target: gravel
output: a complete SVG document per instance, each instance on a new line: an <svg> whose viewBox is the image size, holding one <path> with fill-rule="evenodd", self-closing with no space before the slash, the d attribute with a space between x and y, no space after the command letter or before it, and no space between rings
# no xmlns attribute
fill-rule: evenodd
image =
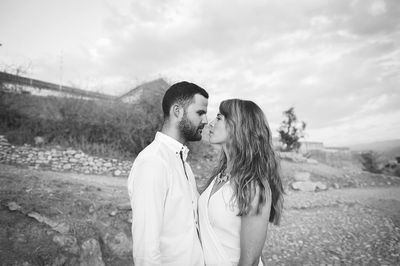
<svg viewBox="0 0 400 266"><path fill-rule="evenodd" d="M390 188L353 189L332 191L317 193L292 193L287 196L284 215L280 226L270 226L266 244L262 252L268 265L400 265L400 226L398 217L400 212L400 187Z"/></svg>

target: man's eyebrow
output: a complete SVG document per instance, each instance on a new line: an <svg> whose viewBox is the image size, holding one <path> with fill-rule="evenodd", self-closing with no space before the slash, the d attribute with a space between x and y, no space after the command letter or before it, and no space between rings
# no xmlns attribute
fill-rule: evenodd
<svg viewBox="0 0 400 266"><path fill-rule="evenodd" d="M204 110L198 110L197 113L200 114L204 114L207 112Z"/></svg>

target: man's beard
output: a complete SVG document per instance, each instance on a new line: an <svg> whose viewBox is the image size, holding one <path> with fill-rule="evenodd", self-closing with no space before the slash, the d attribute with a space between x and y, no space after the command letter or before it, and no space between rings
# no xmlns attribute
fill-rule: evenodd
<svg viewBox="0 0 400 266"><path fill-rule="evenodd" d="M192 124L190 120L189 121L185 112L182 119L179 123L179 128L182 135L185 139L187 141L197 141L201 140L202 136L200 132L200 128L201 129L205 126L196 127L196 126Z"/></svg>

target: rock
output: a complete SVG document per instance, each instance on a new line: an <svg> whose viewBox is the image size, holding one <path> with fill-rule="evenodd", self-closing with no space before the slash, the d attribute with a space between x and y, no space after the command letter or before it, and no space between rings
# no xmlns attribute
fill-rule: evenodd
<svg viewBox="0 0 400 266"><path fill-rule="evenodd" d="M325 183L319 182L315 182L316 186L317 189L320 190L327 190L327 185L323 184Z"/></svg>
<svg viewBox="0 0 400 266"><path fill-rule="evenodd" d="M293 189L303 191L315 191L316 187L316 184L314 182L304 181L306 182L300 181L296 182L293 182L291 186L292 186Z"/></svg>
<svg viewBox="0 0 400 266"><path fill-rule="evenodd" d="M131 210L131 206L129 202L124 204L120 204L116 207L120 210Z"/></svg>
<svg viewBox="0 0 400 266"><path fill-rule="evenodd" d="M62 249L70 253L77 255L79 254L79 247L77 244L77 240L75 237L68 235L57 235L53 237L53 242L57 243Z"/></svg>
<svg viewBox="0 0 400 266"><path fill-rule="evenodd" d="M131 253L132 245L132 239L127 236L124 232L119 232L118 234L114 236L108 233L105 236L103 240L104 242L112 252L114 254L118 256L122 256L127 255Z"/></svg>
<svg viewBox="0 0 400 266"><path fill-rule="evenodd" d="M55 259L51 265L52 266L63 266L68 264L66 263L68 258L62 254L59 254Z"/></svg>
<svg viewBox="0 0 400 266"><path fill-rule="evenodd" d="M80 262L79 266L105 266L105 265L102 259L102 255L98 241L95 239L89 239L84 242L81 247L81 253L79 261Z"/></svg>
<svg viewBox="0 0 400 266"><path fill-rule="evenodd" d="M73 157L74 158L70 158L69 161L71 163L75 163L79 162L79 160Z"/></svg>
<svg viewBox="0 0 400 266"><path fill-rule="evenodd" d="M72 165L68 163L66 164L64 164L63 168L64 170L68 170L72 169Z"/></svg>
<svg viewBox="0 0 400 266"><path fill-rule="evenodd" d="M94 205L90 205L88 212L91 214L95 212L95 208Z"/></svg>
<svg viewBox="0 0 400 266"><path fill-rule="evenodd" d="M52 226L52 229L62 234L64 234L68 233L70 228L69 227L66 223L62 222L63 223L59 223Z"/></svg>
<svg viewBox="0 0 400 266"><path fill-rule="evenodd" d="M124 220L127 222L131 224L132 224L132 211L129 211L128 213L128 217Z"/></svg>
<svg viewBox="0 0 400 266"><path fill-rule="evenodd" d="M67 149L65 152L66 154L73 155L77 153L78 152L72 149Z"/></svg>
<svg viewBox="0 0 400 266"><path fill-rule="evenodd" d="M120 176L122 172L119 170L115 170L113 173L114 176Z"/></svg>
<svg viewBox="0 0 400 266"><path fill-rule="evenodd" d="M318 164L319 162L318 161L314 159L308 158L306 162L310 164Z"/></svg>
<svg viewBox="0 0 400 266"><path fill-rule="evenodd" d="M45 141L44 142L44 138L40 136L36 136L35 138L34 136L34 142L36 146L43 145Z"/></svg>
<svg viewBox="0 0 400 266"><path fill-rule="evenodd" d="M19 205L15 202L9 202L7 205L10 211L17 211L21 210L21 206Z"/></svg>
<svg viewBox="0 0 400 266"><path fill-rule="evenodd" d="M56 222L44 216L43 216L36 212L31 212L27 214L28 216L33 218L37 220L37 221L45 224L49 226L54 230L62 234L64 234L68 232L69 230L69 226L65 223L61 222L61 223Z"/></svg>
<svg viewBox="0 0 400 266"><path fill-rule="evenodd" d="M26 235L22 234L17 234L16 237L16 241L20 243L26 243L28 242L27 239Z"/></svg>
<svg viewBox="0 0 400 266"><path fill-rule="evenodd" d="M35 212L31 212L26 215L35 219L39 222L43 222L44 221L44 217L42 217L39 213Z"/></svg>
<svg viewBox="0 0 400 266"><path fill-rule="evenodd" d="M0 136L0 162L22 165L26 166L30 169L39 169L43 168L50 169L54 171L70 171L72 170L81 173L113 174L115 176L125 176L129 173L132 163L131 161L122 161L115 159L105 159L86 155L83 151L70 148L64 149L59 146L54 147L48 150L30 146L32 145L25 144L22 146L15 147L9 144L4 136Z"/></svg>
<svg viewBox="0 0 400 266"><path fill-rule="evenodd" d="M118 211L116 210L114 210L110 212L109 215L112 216L112 217L117 215Z"/></svg>
<svg viewBox="0 0 400 266"><path fill-rule="evenodd" d="M310 173L308 172L296 172L294 176L294 179L297 181L309 181L310 179Z"/></svg>

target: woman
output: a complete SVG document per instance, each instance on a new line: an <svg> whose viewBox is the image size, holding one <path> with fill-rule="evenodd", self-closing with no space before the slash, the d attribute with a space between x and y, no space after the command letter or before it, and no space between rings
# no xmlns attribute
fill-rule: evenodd
<svg viewBox="0 0 400 266"><path fill-rule="evenodd" d="M219 111L215 120L210 123L210 143L222 146L221 159L207 188L199 198L199 213L200 233L206 265L263 265L260 259L264 243L266 239L268 222L278 224L281 216L283 203L283 189L279 172L279 164L275 156L271 142L271 135L265 115L257 105L250 101L233 99L224 101L220 104Z"/></svg>

